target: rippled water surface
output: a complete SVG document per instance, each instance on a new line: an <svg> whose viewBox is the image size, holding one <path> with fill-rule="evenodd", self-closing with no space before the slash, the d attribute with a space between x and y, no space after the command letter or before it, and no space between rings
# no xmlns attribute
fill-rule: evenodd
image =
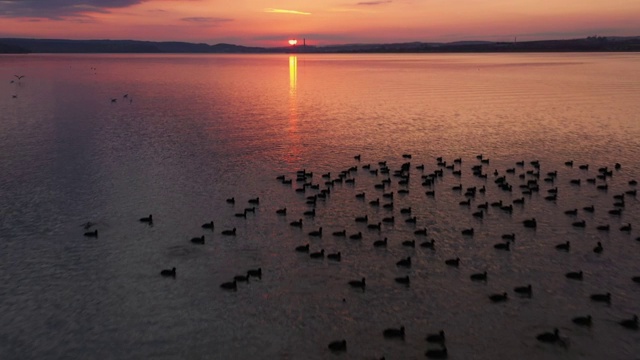
<svg viewBox="0 0 640 360"><path fill-rule="evenodd" d="M139 359L213 358L220 359L424 358L425 350L441 348L424 340L426 334L444 330L450 359L639 359L640 334L617 323L640 313L640 285L630 279L640 275L640 217L637 197L625 193L620 215L610 214L618 195L636 188L628 181L640 178L640 55L631 54L367 55L300 55L284 55L37 55L0 57L0 288L0 359L98 358ZM332 192L315 203L316 217L304 216L306 198L320 192L296 181L296 170L314 172L306 180ZM224 291L219 285L260 266L264 276L239 284L237 291ZM340 252L342 262L312 258L293 249L308 242L313 251ZM471 216L480 204L502 201L505 206L522 197L525 204L513 204L512 213L490 205L483 218ZM542 344L535 335L558 328L565 346ZM405 341L383 338L384 328L406 326ZM393 215L395 221L373 231L353 218L366 215L371 225ZM326 348L330 341L346 339L348 352L335 355ZM493 249L505 233L515 233L510 252ZM393 173L410 160L409 183L402 186ZM455 186L482 188L466 207L464 192L451 189ZM433 185L424 187L422 176L441 168L444 174ZM523 196L521 185L537 179L540 191ZM591 314L593 327L578 327L570 319ZM356 183L325 183L355 165L347 177ZM611 292L611 304L590 301L590 294ZM518 296L512 288L532 284L532 297ZM471 175L483 153L485 179ZM470 282L471 273L488 271L488 282ZM508 292L507 302L492 304L489 294ZM83 237L88 220L99 232L99 238ZM366 291L352 288L346 283L366 277ZM345 228L347 235L362 233L361 241L331 235ZM437 165L437 156L452 165L455 158L463 158L452 170ZM159 271L176 266L176 279L160 277ZM568 280L563 274L583 270L584 281ZM494 180L503 175L513 190L501 190ZM398 268L395 262L411 255L411 269ZM537 229L526 229L521 221L536 217ZM388 248L373 248L373 241L388 237ZM556 251L555 244L571 241L570 252ZM545 200L549 189L558 187L557 201ZM191 244L190 238L205 235L205 245ZM445 260L460 257L459 268L445 265ZM153 213L153 227L137 221ZM390 176L391 185L382 190L374 187ZM597 168L606 167L613 172L601 179ZM599 240L605 250L600 255L591 251ZM223 236L221 231L236 227L237 236ZM275 179L279 174L293 180L289 186ZM214 231L202 229L201 224L214 220ZM418 246L434 238L435 250ZM256 207L244 217L233 216L248 207ZM409 275L409 287L393 279ZM382 174L380 161L385 161L391 174ZM323 228L322 237L310 237L308 233ZM303 229L288 225L302 217ZM611 231L598 231L595 226L608 224ZM415 249L400 243L416 239ZM277 215L275 210L286 207L287 215ZM460 234L473 227L474 237ZM426 227L428 236L413 234ZM571 225L584 219L585 228ZM630 233L618 230L631 223ZM543 181L554 170L558 177ZM575 207L577 216L563 213ZM582 208L594 204L593 214ZM258 206L247 202L259 196ZM404 223L411 215L417 224ZM529 162L539 160L539 170Z"/></svg>

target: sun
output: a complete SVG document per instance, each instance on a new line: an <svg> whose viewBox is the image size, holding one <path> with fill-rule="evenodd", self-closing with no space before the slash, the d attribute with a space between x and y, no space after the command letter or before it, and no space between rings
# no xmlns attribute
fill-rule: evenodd
<svg viewBox="0 0 640 360"><path fill-rule="evenodd" d="M289 45L294 46L297 44L297 40L295 39L291 39L289 40L288 41Z"/></svg>

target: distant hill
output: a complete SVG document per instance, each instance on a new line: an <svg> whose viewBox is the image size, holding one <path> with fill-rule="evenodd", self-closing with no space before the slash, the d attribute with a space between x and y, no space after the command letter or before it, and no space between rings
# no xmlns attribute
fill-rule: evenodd
<svg viewBox="0 0 640 360"><path fill-rule="evenodd" d="M28 53L30 52L26 49L19 46L12 45L8 44L5 44L0 42L0 54L21 54Z"/></svg>
<svg viewBox="0 0 640 360"><path fill-rule="evenodd" d="M265 48L247 47L229 44L220 44L214 45L189 43L185 42L158 42L127 40L76 40L54 39L30 39L9 38L5 39L0 39L0 44L25 49L29 52L36 53L256 53L265 52Z"/></svg>
<svg viewBox="0 0 640 360"><path fill-rule="evenodd" d="M213 53L376 53L441 53L474 52L583 52L640 51L640 37L602 37L594 36L580 39L515 42L464 41L446 43L430 43L420 42L369 44L354 44L319 46L275 47L276 48L251 47L229 44L222 44L210 45L202 43L174 42L159 42L128 40L76 40L54 39L32 39L10 38L0 39L0 53Z"/></svg>

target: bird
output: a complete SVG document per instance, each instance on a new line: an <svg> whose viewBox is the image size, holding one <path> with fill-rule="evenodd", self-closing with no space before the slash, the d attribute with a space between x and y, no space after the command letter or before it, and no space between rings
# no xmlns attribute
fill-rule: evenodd
<svg viewBox="0 0 640 360"><path fill-rule="evenodd" d="M406 223L411 223L415 224L417 221L417 217L415 216L412 217L405 220Z"/></svg>
<svg viewBox="0 0 640 360"><path fill-rule="evenodd" d="M324 249L321 249L321 251L317 252L310 253L309 256L312 258L324 258Z"/></svg>
<svg viewBox="0 0 640 360"><path fill-rule="evenodd" d="M226 201L227 203L234 204L235 202L235 198L233 197L229 198L227 198Z"/></svg>
<svg viewBox="0 0 640 360"><path fill-rule="evenodd" d="M554 247L558 250L565 251L569 251L570 247L570 242L568 241L564 242L566 243L559 244Z"/></svg>
<svg viewBox="0 0 640 360"><path fill-rule="evenodd" d="M448 355L447 348L443 346L442 349L431 349L426 351L425 354L426 357L432 359L444 359L448 358Z"/></svg>
<svg viewBox="0 0 640 360"><path fill-rule="evenodd" d="M528 219L523 221L523 225L528 228L536 228L537 226L537 222L535 218L531 218L533 219Z"/></svg>
<svg viewBox="0 0 640 360"><path fill-rule="evenodd" d="M565 277L569 279L580 280L584 279L583 278L583 271L579 271L577 272L569 272L565 274Z"/></svg>
<svg viewBox="0 0 640 360"><path fill-rule="evenodd" d="M542 333L536 336L536 339L541 342L550 343L555 343L559 341L560 340L559 331L556 327L553 332L548 332Z"/></svg>
<svg viewBox="0 0 640 360"><path fill-rule="evenodd" d="M255 198L250 199L249 198L248 203L253 204L259 204L260 200L259 201L259 197L257 197Z"/></svg>
<svg viewBox="0 0 640 360"><path fill-rule="evenodd" d="M332 253L327 255L327 259L337 261L341 261L341 252L336 252L338 253Z"/></svg>
<svg viewBox="0 0 640 360"><path fill-rule="evenodd" d="M161 276L166 277L175 277L176 275L176 269L174 266L171 270L165 269L160 272Z"/></svg>
<svg viewBox="0 0 640 360"><path fill-rule="evenodd" d="M427 235L427 231L426 227L422 229L418 229L414 231L414 234L417 235L422 235L426 236Z"/></svg>
<svg viewBox="0 0 640 360"><path fill-rule="evenodd" d="M405 334L405 330L404 326L402 326L398 329L399 328L389 328L384 330L382 335L386 338L399 338L404 340Z"/></svg>
<svg viewBox="0 0 640 360"><path fill-rule="evenodd" d="M14 78L15 76L18 80L19 81L26 76L24 75L14 75Z"/></svg>
<svg viewBox="0 0 640 360"><path fill-rule="evenodd" d="M349 285L354 288L360 288L363 290L365 289L366 285L365 279L364 277L360 280L353 280L348 282Z"/></svg>
<svg viewBox="0 0 640 360"><path fill-rule="evenodd" d="M358 233L350 235L349 238L353 240L358 240L362 239L362 234L363 233L359 232Z"/></svg>
<svg viewBox="0 0 640 360"><path fill-rule="evenodd" d="M411 258L410 256L404 259L399 260L396 264L397 266L402 267L410 268L411 266Z"/></svg>
<svg viewBox="0 0 640 360"><path fill-rule="evenodd" d="M205 238L203 234L201 237L195 237L191 239L191 242L193 243L200 244L204 244L205 242Z"/></svg>
<svg viewBox="0 0 640 360"><path fill-rule="evenodd" d="M378 240L373 243L373 246L376 247L386 247L388 242L388 240L385 236L384 240Z"/></svg>
<svg viewBox="0 0 640 360"><path fill-rule="evenodd" d="M287 207L276 210L276 214L281 215L286 215L287 209L285 208Z"/></svg>
<svg viewBox="0 0 640 360"><path fill-rule="evenodd" d="M505 292L501 294L495 294L489 295L489 299L493 302L503 302L507 300L508 298L507 293Z"/></svg>
<svg viewBox="0 0 640 360"><path fill-rule="evenodd" d="M474 234L474 228L467 228L469 229L464 229L461 231L462 235L471 236L475 235Z"/></svg>
<svg viewBox="0 0 640 360"><path fill-rule="evenodd" d="M341 237L345 237L346 235L346 230L341 230L343 231L336 231L331 234L334 236Z"/></svg>
<svg viewBox="0 0 640 360"><path fill-rule="evenodd" d="M309 251L309 245L308 243L305 245L296 246L295 251L300 252L304 252L308 253Z"/></svg>
<svg viewBox="0 0 640 360"><path fill-rule="evenodd" d="M415 240L405 240L407 241L403 241L402 244L403 246L415 248Z"/></svg>
<svg viewBox="0 0 640 360"><path fill-rule="evenodd" d="M435 334L431 334L427 335L426 340L427 342L434 343L444 344L445 340L445 334L443 330L440 330L439 333Z"/></svg>
<svg viewBox="0 0 640 360"><path fill-rule="evenodd" d="M236 235L236 229L235 227L231 230L226 230L222 231L222 235L227 235L232 236Z"/></svg>
<svg viewBox="0 0 640 360"><path fill-rule="evenodd" d="M609 304L611 301L611 295L610 293L607 293L603 294L592 294L590 297L591 300L597 302L604 302Z"/></svg>
<svg viewBox="0 0 640 360"><path fill-rule="evenodd" d="M212 229L213 231L214 227L214 223L212 220L211 222L203 224L201 227L207 229Z"/></svg>
<svg viewBox="0 0 640 360"><path fill-rule="evenodd" d="M247 274L245 275L240 275L234 276L234 280L238 282L249 282L249 275Z"/></svg>
<svg viewBox="0 0 640 360"><path fill-rule="evenodd" d="M592 324L592 318L593 317L590 315L585 316L573 317L572 322L577 325L582 326L590 327Z"/></svg>
<svg viewBox="0 0 640 360"><path fill-rule="evenodd" d="M404 277L396 277L395 280L397 283L409 285L410 283L409 275Z"/></svg>
<svg viewBox="0 0 640 360"><path fill-rule="evenodd" d="M470 278L473 281L486 281L487 279L487 271L482 272L484 273L476 273L471 275Z"/></svg>
<svg viewBox="0 0 640 360"><path fill-rule="evenodd" d="M247 271L247 275L253 277L261 278L262 276L262 268L259 268L255 269L251 269Z"/></svg>
<svg viewBox="0 0 640 360"><path fill-rule="evenodd" d="M532 294L532 287L530 284L526 286L522 286L516 287L514 288L514 292L515 292L522 295L526 295L530 297Z"/></svg>
<svg viewBox="0 0 640 360"><path fill-rule="evenodd" d="M431 241L426 241L420 244L421 247L430 249L435 250L435 240L433 239L429 240Z"/></svg>
<svg viewBox="0 0 640 360"><path fill-rule="evenodd" d="M368 215L364 215L366 216L360 216L355 218L355 221L358 222L365 222L365 224L368 220Z"/></svg>
<svg viewBox="0 0 640 360"><path fill-rule="evenodd" d="M639 327L638 321L638 317L639 316L635 315L630 319L628 319L620 321L619 324L624 327L630 329L637 330Z"/></svg>
<svg viewBox="0 0 640 360"><path fill-rule="evenodd" d="M302 219L297 220L299 221L294 221L290 223L291 226L296 227L302 227L303 221L302 223Z"/></svg>
<svg viewBox="0 0 640 360"><path fill-rule="evenodd" d="M85 232L84 235L86 237L93 237L97 238L98 236L98 231L96 228L96 230L88 232Z"/></svg>
<svg viewBox="0 0 640 360"><path fill-rule="evenodd" d="M515 234L513 233L511 234L504 234L502 235L502 239L514 241L515 239Z"/></svg>
<svg viewBox="0 0 640 360"><path fill-rule="evenodd" d="M346 340L341 340L337 341L334 341L330 343L329 342L328 348L333 352L345 352L347 349L347 345Z"/></svg>
<svg viewBox="0 0 640 360"><path fill-rule="evenodd" d="M153 223L153 218L151 214L147 217L143 217L138 220L141 222L151 224Z"/></svg>
<svg viewBox="0 0 640 360"><path fill-rule="evenodd" d="M234 279L232 282L226 282L221 284L220 286L222 289L231 290L237 290L237 280Z"/></svg>
<svg viewBox="0 0 640 360"><path fill-rule="evenodd" d="M449 259L445 261L445 264L450 266L457 267L459 266L460 259L458 258L454 258L456 259Z"/></svg>
<svg viewBox="0 0 640 360"><path fill-rule="evenodd" d="M309 232L309 236L320 237L322 236L322 226L317 229L319 230L316 230Z"/></svg>
<svg viewBox="0 0 640 360"><path fill-rule="evenodd" d="M494 245L494 248L500 250L510 251L510 242L506 242L504 243L498 243Z"/></svg>
<svg viewBox="0 0 640 360"><path fill-rule="evenodd" d="M595 247L594 247L593 251L594 253L598 253L599 254L603 252L603 248L601 242L597 242L597 246Z"/></svg>

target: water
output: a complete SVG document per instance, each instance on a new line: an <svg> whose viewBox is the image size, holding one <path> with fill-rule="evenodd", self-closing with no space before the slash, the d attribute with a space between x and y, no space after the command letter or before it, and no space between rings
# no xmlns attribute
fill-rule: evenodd
<svg viewBox="0 0 640 360"><path fill-rule="evenodd" d="M640 60L636 54L351 55L284 55L37 55L0 57L0 119L0 355L1 359L56 358L255 358L312 359L333 358L326 344L346 338L349 358L424 359L426 334L445 330L450 359L520 358L619 359L638 358L640 333L623 328L615 322L640 313L640 288L630 277L640 275L638 264L640 218L637 197L627 196L622 216L612 216L613 196L632 188L627 181L640 178ZM388 202L374 186L387 176L371 174L361 166L386 161L392 170L399 169L405 153L412 154L409 194L394 196L394 210L367 205L373 199ZM356 164L355 185L335 184L327 201L318 200L315 219L301 216L309 207L303 199L318 192L296 193L295 170L313 171L312 183L325 184L320 174L331 171L331 177ZM540 192L526 197L524 206L515 204L512 215L492 207L481 221L470 215L480 203L521 198L519 174L532 169L531 160L540 160ZM435 186L436 198L426 197L416 165L425 164L425 174L435 170L438 155L450 162L462 156L461 179L447 170ZM263 268L263 279L239 284L236 292L223 291L218 285L257 266ZM292 249L308 242L312 250L341 251L343 261L315 260ZM607 192L586 183L602 165L611 168L618 161L623 167L606 180ZM466 197L450 188L461 183L465 187L486 185L486 194L478 194L469 208L457 204ZM566 348L536 342L535 335L557 327L569 344ZM478 153L490 159L487 181L470 175ZM516 166L516 174L505 174L514 192L498 190L492 173ZM373 224L393 214L395 224L383 224L380 233L354 221L354 217L367 214ZM503 233L517 234L510 253L493 249ZM384 328L406 326L406 341L383 339ZM436 250L403 247L401 241L436 240ZM595 320L591 330L575 326L570 318L590 314ZM260 196L260 203L246 219L233 216L249 205L247 199ZM611 292L611 305L590 302L590 293ZM361 241L332 237L332 231L363 232ZM532 298L517 297L511 288L532 283ZM99 238L85 238L82 224L95 221ZM582 269L586 275L582 283L565 279L564 272ZM510 298L505 304L490 304L488 294L507 292ZM349 288L347 281L367 277L366 292ZM406 224L399 208L410 207L418 223ZM470 282L469 274L487 270L488 283ZM411 270L396 268L395 262L410 255L414 261ZM176 280L159 277L160 269L177 267ZM539 222L537 230L525 229L520 222L534 216ZM548 189L558 186L558 201L544 201ZM388 249L373 249L373 241L389 237ZM554 245L571 240L570 253L555 251ZM558 170L556 183L543 183L545 173ZM137 221L152 212L155 221L152 228ZM281 173L294 180L290 187L274 180ZM393 278L410 275L410 288L396 283ZM461 258L459 269L444 265L444 259ZM191 244L188 239L205 234L205 246ZM323 238L310 238L307 233L323 226ZM220 231L237 227L237 237L224 237ZM425 226L430 232L426 239L412 233ZM214 220L215 231L202 230L200 224ZM600 256L591 250L601 240L605 250ZM473 238L461 236L461 229L475 228ZM303 230L287 225L303 217ZM586 228L573 228L570 223L585 219ZM596 231L595 226L611 224L611 232ZM394 177L388 192L402 188ZM9 83L14 74L27 75L19 82ZM579 208L577 216L564 215L565 210ZM571 186L569 179L582 179L582 186ZM631 222L631 234L617 230ZM581 210L593 203L593 215ZM286 217L274 212L286 206ZM365 201L354 198L364 190ZM589 163L588 172L577 167ZM573 158L573 168L563 163Z"/></svg>

